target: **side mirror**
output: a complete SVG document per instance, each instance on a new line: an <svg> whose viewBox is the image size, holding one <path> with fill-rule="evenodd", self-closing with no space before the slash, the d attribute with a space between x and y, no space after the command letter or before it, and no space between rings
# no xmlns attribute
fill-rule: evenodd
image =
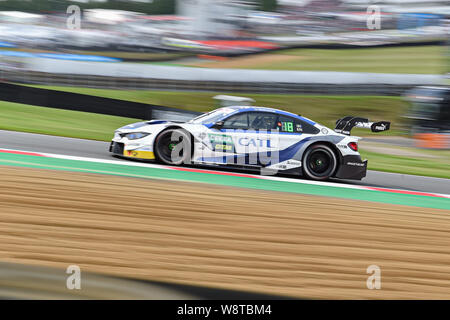
<svg viewBox="0 0 450 320"><path fill-rule="evenodd" d="M217 123L216 121L212 127L213 128L217 129L221 129L223 127L224 123L224 121L217 121Z"/></svg>

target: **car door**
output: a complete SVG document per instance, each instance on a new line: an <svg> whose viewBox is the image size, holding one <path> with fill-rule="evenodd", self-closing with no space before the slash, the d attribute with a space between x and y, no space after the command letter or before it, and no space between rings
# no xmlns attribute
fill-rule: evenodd
<svg viewBox="0 0 450 320"><path fill-rule="evenodd" d="M235 164L241 165L258 166L264 165L265 159L270 156L270 152L277 148L277 139L273 139L272 135L276 125L277 114L269 112L250 111L237 114L239 115L234 115L224 120L222 131L227 133L231 138L233 142L233 149L235 156Z"/></svg>
<svg viewBox="0 0 450 320"><path fill-rule="evenodd" d="M215 164L231 164L236 161L237 153L242 153L241 146L238 144L239 138L246 137L245 133L248 129L248 115L244 112L233 113L233 114L218 120L223 123L220 128L215 126L210 126L207 132L201 133L204 137L201 138L202 142L201 148L196 154L197 158L197 162Z"/></svg>
<svg viewBox="0 0 450 320"><path fill-rule="evenodd" d="M283 170L292 169L301 166L301 163L299 159L293 159L298 150L301 146L302 141L307 138L318 133L319 129L308 123L300 119L288 115L280 114L277 120L276 129L279 134L279 163L272 168Z"/></svg>

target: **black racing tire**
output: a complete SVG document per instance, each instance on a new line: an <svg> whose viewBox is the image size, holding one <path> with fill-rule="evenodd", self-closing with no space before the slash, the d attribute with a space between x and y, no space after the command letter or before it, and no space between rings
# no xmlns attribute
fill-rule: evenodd
<svg viewBox="0 0 450 320"><path fill-rule="evenodd" d="M190 135L186 130L174 128L165 130L158 135L155 140L154 147L155 156L157 161L170 165L176 165L189 164L191 160L191 156L192 144Z"/></svg>
<svg viewBox="0 0 450 320"><path fill-rule="evenodd" d="M330 147L324 144L315 144L308 148L305 152L302 163L303 175L308 178L313 180L317 180L321 181L329 179L335 172L338 165L338 161L336 155Z"/></svg>

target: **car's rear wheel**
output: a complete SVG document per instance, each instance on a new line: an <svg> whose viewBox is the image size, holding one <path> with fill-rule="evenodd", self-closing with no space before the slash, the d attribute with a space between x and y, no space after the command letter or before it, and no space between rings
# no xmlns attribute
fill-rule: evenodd
<svg viewBox="0 0 450 320"><path fill-rule="evenodd" d="M180 129L169 129L164 131L158 135L155 141L154 148L156 159L166 164L173 165L178 165L190 163L191 157L191 138L189 133L184 130Z"/></svg>
<svg viewBox="0 0 450 320"><path fill-rule="evenodd" d="M314 180L326 180L331 177L334 173L337 167L337 159L335 154L331 148L326 145L321 144L317 144L308 148L305 153L303 159L303 164L302 164L304 176Z"/></svg>

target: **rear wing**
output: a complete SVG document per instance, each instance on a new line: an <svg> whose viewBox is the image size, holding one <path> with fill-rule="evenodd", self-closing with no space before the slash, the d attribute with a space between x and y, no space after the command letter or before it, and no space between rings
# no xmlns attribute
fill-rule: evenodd
<svg viewBox="0 0 450 320"><path fill-rule="evenodd" d="M377 132L386 131L390 129L390 122L387 121L371 122L366 118L347 116L336 121L335 132L341 133L346 135L350 135L351 130L355 127L362 128L371 129L372 132Z"/></svg>

